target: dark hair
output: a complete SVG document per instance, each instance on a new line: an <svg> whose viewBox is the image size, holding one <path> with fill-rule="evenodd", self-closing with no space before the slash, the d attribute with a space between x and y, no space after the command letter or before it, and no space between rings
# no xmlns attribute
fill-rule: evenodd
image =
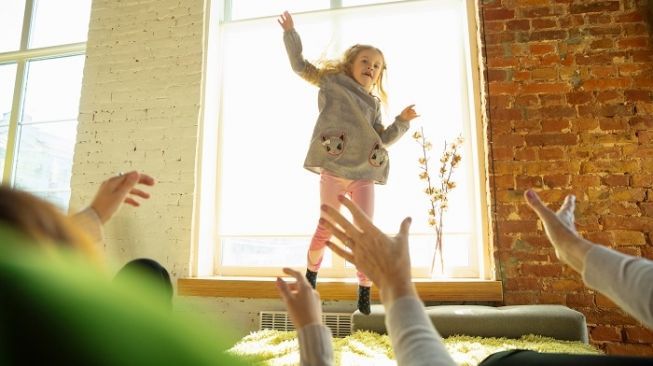
<svg viewBox="0 0 653 366"><path fill-rule="evenodd" d="M156 261L148 258L140 258L128 262L115 276L114 281L121 283L129 282L130 278L138 277L148 279L149 281L159 293L166 299L167 305L171 306L173 291L171 280L168 272L163 266Z"/></svg>

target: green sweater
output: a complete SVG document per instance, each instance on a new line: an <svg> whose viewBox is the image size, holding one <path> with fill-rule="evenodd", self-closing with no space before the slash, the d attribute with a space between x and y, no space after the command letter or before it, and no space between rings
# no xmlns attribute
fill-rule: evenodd
<svg viewBox="0 0 653 366"><path fill-rule="evenodd" d="M151 294L150 289L141 284L125 287L118 287L83 259L69 253L36 249L33 244L5 226L0 226L0 365L27 364L32 365L51 364L80 365L238 365L243 363L224 353L228 346L224 336L207 327L197 319L184 317L165 309Z"/></svg>

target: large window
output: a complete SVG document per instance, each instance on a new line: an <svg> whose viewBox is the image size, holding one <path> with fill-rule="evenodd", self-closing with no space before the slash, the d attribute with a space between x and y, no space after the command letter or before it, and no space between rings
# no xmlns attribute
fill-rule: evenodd
<svg viewBox="0 0 653 366"><path fill-rule="evenodd" d="M205 145L216 146L206 139L207 134L217 138L217 162L207 158L202 170L216 169L216 222L202 223L216 228L214 252L200 244L199 255L213 259L212 273L223 275L278 275L281 266L303 267L306 263L306 251L319 216L319 176L303 169L302 165L317 115L317 88L300 79L290 68L276 17L286 9L293 13L296 28L302 38L305 57L309 60L338 57L345 48L356 43L372 44L383 50L388 66L387 89L390 99L384 122L389 125L404 106L414 103L421 117L412 122L409 132L389 149L391 165L388 185L376 185L375 224L390 234L397 232L399 224L405 216L412 215L411 252L415 276L428 277L435 240L434 231L427 223L429 201L424 192L425 182L419 179L421 148L411 135L422 127L435 148L430 153L433 161L439 161L443 144L459 135L464 137L462 163L453 175L457 186L450 196L450 208L445 217L444 251L447 274L452 277L477 278L482 275L483 227L481 216L480 170L476 140L476 120L472 100L470 43L466 2L461 0L415 1L248 1L226 1L224 9L214 10L223 16L209 43L217 48L215 61L220 88L217 92L217 131L213 136L205 127ZM354 269L327 249L320 276L352 277ZM210 115L205 122L210 125Z"/></svg>
<svg viewBox="0 0 653 366"><path fill-rule="evenodd" d="M91 0L72 0L65 3L51 0L15 0L0 2L0 65L0 172L3 182L33 193L66 210L69 202L72 161L76 136L78 111L84 61L84 54L90 14Z"/></svg>

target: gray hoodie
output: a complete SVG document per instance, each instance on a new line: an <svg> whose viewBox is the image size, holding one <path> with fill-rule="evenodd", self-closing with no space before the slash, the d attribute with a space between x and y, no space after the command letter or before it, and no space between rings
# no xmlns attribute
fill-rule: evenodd
<svg viewBox="0 0 653 366"><path fill-rule="evenodd" d="M319 174L323 169L337 176L353 180L371 180L379 184L386 184L389 170L389 158L386 148L400 138L409 129L409 123L397 118L387 129L383 129L379 99L370 94L351 77L343 73L323 75L318 83L319 88L318 101L319 116L315 125L308 152L303 166L307 169ZM301 38L295 30L284 32L284 41L292 69L305 79L308 73L315 72L316 68L303 58Z"/></svg>

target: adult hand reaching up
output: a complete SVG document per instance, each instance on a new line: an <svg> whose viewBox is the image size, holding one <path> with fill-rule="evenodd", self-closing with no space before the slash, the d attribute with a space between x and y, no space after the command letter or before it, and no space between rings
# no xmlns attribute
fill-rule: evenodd
<svg viewBox="0 0 653 366"><path fill-rule="evenodd" d="M283 272L295 278L297 282L289 284L279 277L277 277L276 284L278 290L288 310L291 320L297 329L303 328L305 326L311 324L322 324L322 311L319 293L313 289L306 279L301 273L289 268L283 268Z"/></svg>
<svg viewBox="0 0 653 366"><path fill-rule="evenodd" d="M411 280L411 267L408 244L408 235L411 222L411 218L404 219L401 224L399 234L394 237L389 237L379 230L362 211L351 200L341 195L338 200L351 212L355 225L347 220L340 212L332 207L323 205L322 210L328 217L319 220L348 248L343 248L329 240L326 245L337 254L353 264L373 281L379 289L382 302L387 306L402 296L418 296Z"/></svg>
<svg viewBox="0 0 653 366"><path fill-rule="evenodd" d="M575 196L569 194L558 211L554 212L542 203L538 195L533 190L528 190L523 194L528 204L538 216L542 222L547 235L555 249L556 255L561 261L569 265L579 273L583 273L586 253L594 245L581 237L575 229L574 220Z"/></svg>
<svg viewBox="0 0 653 366"><path fill-rule="evenodd" d="M132 171L127 173L118 175L105 180L100 186L90 206L96 213L103 225L115 214L123 202L138 208L140 204L137 198L146 199L150 197L149 193L134 187L138 184L148 186L154 186L155 180L150 176L136 171Z"/></svg>

